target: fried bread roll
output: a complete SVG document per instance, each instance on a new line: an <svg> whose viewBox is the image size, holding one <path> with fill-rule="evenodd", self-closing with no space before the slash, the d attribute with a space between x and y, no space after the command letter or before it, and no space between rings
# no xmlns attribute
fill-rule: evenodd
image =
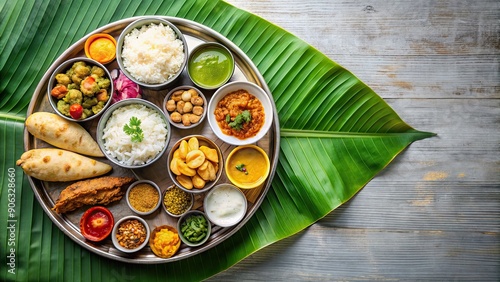
<svg viewBox="0 0 500 282"><path fill-rule="evenodd" d="M80 125L78 123L69 121L55 114L47 112L37 112L30 115L26 120L25 124L27 129L33 136L46 142L56 147L89 156L102 157L104 156L97 143L85 129Z"/></svg>
<svg viewBox="0 0 500 282"><path fill-rule="evenodd" d="M100 176L110 171L113 168L109 165L81 155L68 151L60 149L46 148L44 149L32 149L22 154L19 160L17 160L16 165L21 166L26 174L35 178L45 181L71 181Z"/></svg>

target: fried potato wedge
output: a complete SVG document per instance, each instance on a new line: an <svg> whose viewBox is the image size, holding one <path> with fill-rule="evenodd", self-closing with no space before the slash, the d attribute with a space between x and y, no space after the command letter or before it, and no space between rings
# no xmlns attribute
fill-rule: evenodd
<svg viewBox="0 0 500 282"><path fill-rule="evenodd" d="M199 148L199 140L195 137L191 137L188 141L188 143L189 151L196 150L200 149Z"/></svg>
<svg viewBox="0 0 500 282"><path fill-rule="evenodd" d="M219 161L219 157L216 149L210 148L206 146L200 146L199 148L205 155L207 159L213 162L218 163Z"/></svg>
<svg viewBox="0 0 500 282"><path fill-rule="evenodd" d="M187 141L186 140L182 140L180 144L178 149L179 151L179 157L183 160L187 159L186 158L186 156L189 151L189 146Z"/></svg>
<svg viewBox="0 0 500 282"><path fill-rule="evenodd" d="M184 175L180 175L176 177L176 179L184 188L189 189L189 190L193 188L193 183L191 177Z"/></svg>
<svg viewBox="0 0 500 282"><path fill-rule="evenodd" d="M193 186L194 188L201 189L205 187L206 181L203 179L197 174L191 178L192 180Z"/></svg>
<svg viewBox="0 0 500 282"><path fill-rule="evenodd" d="M200 150L196 149L189 152L186 157L186 163L190 168L195 169L201 166L204 162L206 158L204 153Z"/></svg>
<svg viewBox="0 0 500 282"><path fill-rule="evenodd" d="M183 175L191 177L195 175L196 175L196 170L189 167L185 162L181 161L179 162L177 162L177 167L180 173Z"/></svg>

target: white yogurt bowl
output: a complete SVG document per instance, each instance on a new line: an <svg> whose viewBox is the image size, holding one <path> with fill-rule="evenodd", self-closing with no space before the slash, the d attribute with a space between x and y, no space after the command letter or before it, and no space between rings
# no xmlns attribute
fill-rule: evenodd
<svg viewBox="0 0 500 282"><path fill-rule="evenodd" d="M204 211L208 218L212 223L221 227L228 227L233 226L240 222L245 216L247 209L247 200L243 192L233 185L226 183L215 186L204 198Z"/></svg>

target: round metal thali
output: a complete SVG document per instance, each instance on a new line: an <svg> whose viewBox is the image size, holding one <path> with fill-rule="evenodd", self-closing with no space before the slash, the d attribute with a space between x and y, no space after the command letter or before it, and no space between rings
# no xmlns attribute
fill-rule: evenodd
<svg viewBox="0 0 500 282"><path fill-rule="evenodd" d="M61 191L72 182L45 182L32 177L28 177L32 188L37 199L50 219L70 238L87 249L101 256L120 261L147 264L162 263L179 260L201 253L217 245L239 230L250 218L260 206L270 187L277 166L279 151L279 122L272 96L266 83L256 67L243 51L228 39L208 27L189 20L178 18L160 16L164 19L176 25L186 38L188 51L192 50L198 45L204 42L218 42L226 46L233 54L236 66L233 76L229 81L249 81L261 86L269 96L273 105L273 123L268 133L256 144L268 154L271 165L271 170L268 178L261 187L249 190L243 190L247 199L248 205L246 214L242 221L234 227L224 228L213 225L211 237L203 246L191 248L183 244L179 250L173 257L165 259L155 256L148 246L136 253L126 254L114 248L110 238L100 243L87 242L80 232L79 222L82 215L89 207L83 207L74 211L61 215L51 210ZM153 181L159 185L162 191L174 184L168 174L167 156L173 144L180 138L191 135L201 134L214 141L220 148L225 159L234 146L225 143L217 138L210 128L206 119L201 124L191 129L180 129L172 127L172 137L165 153L159 160L145 168L131 170L118 167L103 157L94 159L113 165L111 176L133 176L140 180L144 179ZM121 20L102 27L87 35L75 43L60 56L56 60L47 71L37 86L28 109L27 116L35 112L53 112L47 97L47 86L50 75L58 65L72 57L85 57L84 48L85 40L94 33L108 33L117 38L125 27L132 22L142 17L134 17ZM164 210L160 208L151 215L143 216L151 228L164 224L176 226L177 219L166 214ZM133 214L123 197L120 201L110 204L106 207L113 213L116 221L125 216ZM143 89L143 98L154 103L161 108L164 98L170 89L158 91ZM41 148L48 148L52 146L34 137L25 130L24 135L24 146L26 150ZM98 118L81 124L95 139ZM169 89L182 85L194 85L190 80L185 69L181 79ZM202 201L205 194L195 194L195 203L192 209L203 210ZM115 60L105 66L110 70L117 69L118 65ZM224 173L216 184L230 183ZM209 100L215 90L209 91L200 89Z"/></svg>

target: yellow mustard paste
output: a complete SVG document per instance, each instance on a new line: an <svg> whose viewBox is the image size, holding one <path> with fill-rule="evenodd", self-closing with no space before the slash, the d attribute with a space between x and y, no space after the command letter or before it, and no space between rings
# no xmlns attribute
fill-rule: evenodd
<svg viewBox="0 0 500 282"><path fill-rule="evenodd" d="M105 63L110 61L114 59L116 51L116 47L113 41L107 38L99 38L91 42L89 49L89 53L91 58L101 63Z"/></svg>

